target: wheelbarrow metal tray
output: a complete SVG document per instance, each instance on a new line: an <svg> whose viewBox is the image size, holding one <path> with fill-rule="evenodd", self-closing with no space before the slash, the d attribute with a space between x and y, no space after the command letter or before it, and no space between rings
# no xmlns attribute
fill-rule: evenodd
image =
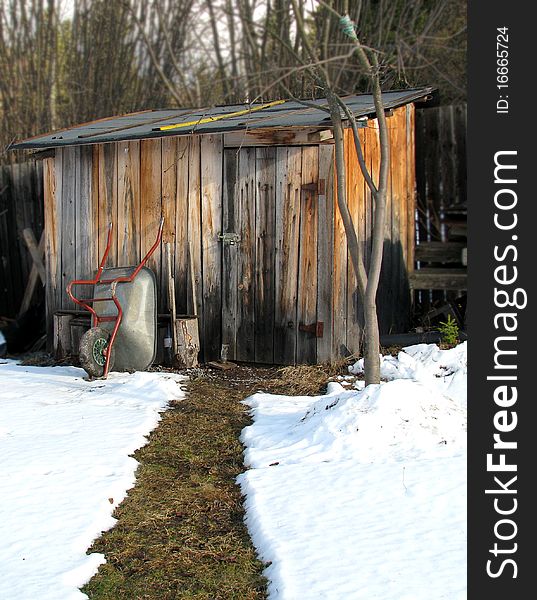
<svg viewBox="0 0 537 600"><path fill-rule="evenodd" d="M152 270L144 266L132 282L119 282L116 287L116 296L124 312L114 345L115 358L114 371L122 371L145 370L152 364L156 357L157 324L156 278ZM101 279L107 280L130 276L137 267L104 268ZM107 302L97 302L93 305L98 316L108 316L113 317L117 315L117 309L113 301ZM95 284L94 298L110 297L110 284ZM106 321L99 325L111 332L114 326L114 322Z"/></svg>

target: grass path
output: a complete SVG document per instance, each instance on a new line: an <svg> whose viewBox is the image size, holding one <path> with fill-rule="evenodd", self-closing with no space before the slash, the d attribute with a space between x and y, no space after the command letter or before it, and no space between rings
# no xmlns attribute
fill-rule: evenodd
<svg viewBox="0 0 537 600"><path fill-rule="evenodd" d="M133 455L140 462L136 485L116 511L117 525L93 544L92 551L105 553L107 561L83 590L93 600L173 600L177 599L218 600L250 600L266 598L265 581L261 574L264 565L257 560L244 524L240 492L233 479L242 471L242 448L238 440L241 429L249 422L244 406L239 401L260 388L269 389L274 370L241 368L217 377L204 377L187 384L188 394L185 400L176 403L165 413L157 429L152 433L148 444Z"/></svg>

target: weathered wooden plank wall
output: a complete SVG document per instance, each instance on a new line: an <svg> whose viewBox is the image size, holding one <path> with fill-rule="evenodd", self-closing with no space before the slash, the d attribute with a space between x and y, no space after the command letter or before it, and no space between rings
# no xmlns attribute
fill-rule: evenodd
<svg viewBox="0 0 537 600"><path fill-rule="evenodd" d="M26 228L32 229L38 243L44 226L43 203L43 167L41 161L0 166L0 316L14 318L18 313L31 269L32 262L22 238L22 231Z"/></svg>
<svg viewBox="0 0 537 600"><path fill-rule="evenodd" d="M391 157L384 243L383 263L377 298L381 333L386 333L406 330L409 322L410 299L408 283L408 269L413 269L415 187L414 174L414 108L412 104L394 111L388 119ZM359 352L363 329L360 300L353 268L347 253L346 237L337 205L337 197L334 192L334 214L333 277L332 298L333 302L332 353L333 358ZM351 130L345 130L345 153L347 165L347 191L349 207L365 256L366 267L371 247L371 235L373 224L371 193L361 173ZM379 134L377 120L369 120L366 128L359 130L365 162L369 169L374 182L378 183L380 159Z"/></svg>
<svg viewBox="0 0 537 600"><path fill-rule="evenodd" d="M329 361L359 350L363 327L358 293L335 195L333 144L225 148L222 134L158 139L57 150L55 165L52 159L45 160L48 290L48 316L56 309L71 307L64 290L70 277L89 277L95 270L106 243L107 225L112 220L115 230L108 267L136 263L154 242L161 213L165 216L164 241L172 244L178 313L198 314L204 361L219 358L222 343L229 345L229 359L281 364ZM408 304L405 265L411 264L414 225L413 214L413 157L409 149L413 143L413 106L396 110L389 120L392 150L388 220L385 239L386 261L379 297L383 332L403 327L406 317L399 308ZM371 246L372 210L371 195L359 169L351 131L345 132L345 153L348 167L347 188L350 208L365 254ZM360 132L366 162L378 179L378 131L374 120ZM150 266L156 271L159 288L159 311L166 311L165 270L159 250ZM235 244L223 243L222 233L237 234ZM323 337L316 337L316 325L323 322Z"/></svg>

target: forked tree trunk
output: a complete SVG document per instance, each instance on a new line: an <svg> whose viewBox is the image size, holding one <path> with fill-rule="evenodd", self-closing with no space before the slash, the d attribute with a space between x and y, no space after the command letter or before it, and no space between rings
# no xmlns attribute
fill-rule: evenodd
<svg viewBox="0 0 537 600"><path fill-rule="evenodd" d="M374 203L372 246L369 271L366 272L361 248L348 206L346 194L346 168L344 158L344 149L343 128L338 98L328 89L327 94L334 131L337 194L338 206L346 234L349 253L356 277L363 306L365 328L364 333L365 349L364 356L366 385L380 383L380 339L376 299L382 263L386 206L386 193L389 169L389 149L386 122L379 89L377 89L376 106L380 132L381 160L378 187L372 191Z"/></svg>

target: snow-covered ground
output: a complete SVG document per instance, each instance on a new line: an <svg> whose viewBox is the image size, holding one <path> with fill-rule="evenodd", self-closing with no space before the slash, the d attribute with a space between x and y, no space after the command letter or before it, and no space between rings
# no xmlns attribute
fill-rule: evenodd
<svg viewBox="0 0 537 600"><path fill-rule="evenodd" d="M256 394L244 401L251 407L254 423L242 431L247 472L237 478L245 498L246 522L260 558L270 564L266 569L270 600L461 600L466 597L466 343L445 352L436 346L423 344L407 348L396 357L383 357L381 374L388 382L364 390L361 381L354 390L332 382L325 395L316 397L294 397ZM349 371L359 373L364 366L359 361Z"/></svg>
<svg viewBox="0 0 537 600"><path fill-rule="evenodd" d="M86 382L83 370L72 367L41 368L20 366L13 361L0 361L0 600L77 600L88 597L78 590L95 572L105 558L101 553L85 554L93 540L116 523L111 513L134 483L137 461L129 455L147 442L146 436L157 424L159 415L169 401L184 396L179 385L182 377L159 373L111 374L107 381Z"/></svg>

